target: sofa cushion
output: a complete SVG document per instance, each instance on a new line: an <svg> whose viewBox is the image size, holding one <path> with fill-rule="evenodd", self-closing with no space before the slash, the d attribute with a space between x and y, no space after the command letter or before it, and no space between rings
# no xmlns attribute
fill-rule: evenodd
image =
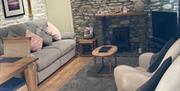
<svg viewBox="0 0 180 91"><path fill-rule="evenodd" d="M43 49L39 51L32 53L32 55L36 58L40 58L36 61L37 65L37 68L38 72L44 69L50 65L54 62L57 60L55 59L58 59L60 57L61 53L59 50L50 48L51 49Z"/></svg>
<svg viewBox="0 0 180 91"><path fill-rule="evenodd" d="M148 72L154 72L158 67L162 61L166 53L171 46L175 41L175 39L170 39L164 46L158 54L158 56L157 54L153 60L151 60L150 65L148 69Z"/></svg>
<svg viewBox="0 0 180 91"><path fill-rule="evenodd" d="M166 59L161 66L155 73L146 83L139 87L136 91L155 91L156 87L158 84L161 78L172 63L172 58L170 57Z"/></svg>
<svg viewBox="0 0 180 91"><path fill-rule="evenodd" d="M61 38L64 39L74 39L76 35L74 32L61 32Z"/></svg>
<svg viewBox="0 0 180 91"><path fill-rule="evenodd" d="M72 49L75 48L76 44L76 41L71 39L65 39L67 40L62 40L54 42L53 42L51 46L45 47L48 48L55 48L60 50L62 55L62 56L68 52Z"/></svg>

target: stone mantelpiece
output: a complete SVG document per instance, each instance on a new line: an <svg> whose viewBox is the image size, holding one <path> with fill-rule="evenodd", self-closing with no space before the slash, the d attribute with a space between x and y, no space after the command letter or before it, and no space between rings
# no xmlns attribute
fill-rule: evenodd
<svg viewBox="0 0 180 91"><path fill-rule="evenodd" d="M105 14L95 14L95 17L98 17L96 18L101 17L108 17L119 16L117 17L124 16L136 16L145 15L145 13L141 13L133 12L129 12L127 13L119 13Z"/></svg>

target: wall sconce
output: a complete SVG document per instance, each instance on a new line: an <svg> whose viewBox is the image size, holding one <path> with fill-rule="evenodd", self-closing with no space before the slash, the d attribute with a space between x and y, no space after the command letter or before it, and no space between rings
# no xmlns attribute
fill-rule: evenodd
<svg viewBox="0 0 180 91"><path fill-rule="evenodd" d="M28 4L28 7L29 17L33 17L32 11L31 0L27 0Z"/></svg>

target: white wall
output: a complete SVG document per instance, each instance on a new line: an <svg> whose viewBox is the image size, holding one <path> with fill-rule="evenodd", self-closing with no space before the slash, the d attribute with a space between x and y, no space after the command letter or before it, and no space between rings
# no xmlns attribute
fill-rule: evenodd
<svg viewBox="0 0 180 91"><path fill-rule="evenodd" d="M24 3L25 15L20 16L16 17L9 18L5 18L4 15L2 3L2 0L0 0L0 27L4 27L6 26L15 24L24 22L32 20L32 18L29 18L28 13L28 11L27 0L23 0ZM46 9L45 0L31 0L32 6L32 10L34 17L33 15L33 19L47 19L47 14Z"/></svg>
<svg viewBox="0 0 180 91"><path fill-rule="evenodd" d="M46 3L48 15L48 20L52 23L61 31L74 31L72 18L71 5L70 0L46 0Z"/></svg>

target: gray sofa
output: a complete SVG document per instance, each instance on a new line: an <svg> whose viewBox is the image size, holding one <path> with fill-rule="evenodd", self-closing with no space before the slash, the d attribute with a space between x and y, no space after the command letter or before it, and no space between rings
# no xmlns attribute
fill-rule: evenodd
<svg viewBox="0 0 180 91"><path fill-rule="evenodd" d="M32 56L36 58L40 58L36 61L37 77L37 79L38 83L39 83L46 79L58 69L66 63L72 58L75 56L76 44L75 38L75 34L72 32L61 32L62 40L57 41L53 41L52 37L44 32L47 28L47 21L45 20L35 20L37 21L26 22L26 23L9 26L4 28L0 28L0 54L3 54L3 43L2 38L5 37L12 37L21 36L25 36L26 31L29 30L36 34L43 37L43 45L44 45L42 49L38 51L34 52L32 52Z"/></svg>

